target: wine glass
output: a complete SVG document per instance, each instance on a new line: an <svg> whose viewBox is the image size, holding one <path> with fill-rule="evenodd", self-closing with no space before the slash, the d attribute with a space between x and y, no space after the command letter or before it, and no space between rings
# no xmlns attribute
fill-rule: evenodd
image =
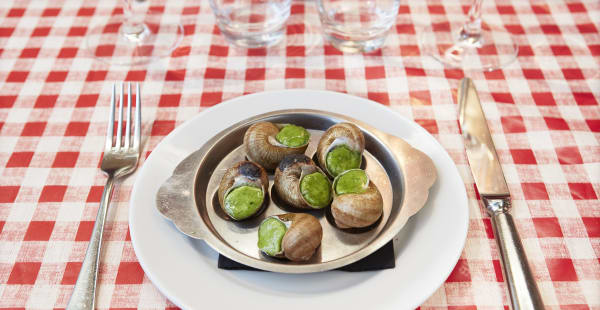
<svg viewBox="0 0 600 310"><path fill-rule="evenodd" d="M216 17L216 23L224 37L227 41L237 46L247 48L255 48L272 46L281 42L285 35L286 25L288 19L290 15L291 5L291 0L210 0L209 3Z"/></svg>
<svg viewBox="0 0 600 310"><path fill-rule="evenodd" d="M335 47L343 52L352 53L364 53L373 51L381 48L385 41L390 29L396 22L400 0L317 0L317 5L323 31L324 38Z"/></svg>
<svg viewBox="0 0 600 310"><path fill-rule="evenodd" d="M504 30L492 28L482 22L481 13L482 0L475 0L468 13L468 19L466 23L455 23L449 22L435 23L423 30L419 38L421 47L425 53L431 55L437 60L450 67L461 68L467 70L492 71L506 66L515 60L518 53L518 46L513 40L510 34Z"/></svg>
<svg viewBox="0 0 600 310"><path fill-rule="evenodd" d="M177 21L170 20L169 16L150 12L146 13L148 6L148 0L123 0L123 14L111 18L105 25L94 28L87 34L86 48L95 58L110 64L125 65L132 65L147 64L158 59L169 55L180 43L183 37L183 26Z"/></svg>

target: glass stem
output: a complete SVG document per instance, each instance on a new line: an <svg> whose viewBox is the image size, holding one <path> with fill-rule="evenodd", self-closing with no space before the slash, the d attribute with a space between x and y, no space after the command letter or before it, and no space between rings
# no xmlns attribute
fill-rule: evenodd
<svg viewBox="0 0 600 310"><path fill-rule="evenodd" d="M125 21L124 21L122 30L125 36L133 40L143 34L145 29L144 25L142 21L140 12L134 12L134 3L133 5L134 0L123 0L123 8L125 17Z"/></svg>
<svg viewBox="0 0 600 310"><path fill-rule="evenodd" d="M463 27L461 34L461 40L467 40L473 43L478 42L481 38L481 29L482 23L481 14L482 16L481 8L483 0L474 0L473 4L470 9L468 13L468 20Z"/></svg>

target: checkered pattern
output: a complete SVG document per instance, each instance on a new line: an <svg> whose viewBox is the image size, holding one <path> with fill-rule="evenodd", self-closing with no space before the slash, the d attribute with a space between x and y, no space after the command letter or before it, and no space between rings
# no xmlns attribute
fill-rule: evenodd
<svg viewBox="0 0 600 310"><path fill-rule="evenodd" d="M278 48L242 50L228 46L215 26L207 1L151 1L150 8L184 24L185 36L181 46L169 57L147 67L111 67L88 58L82 47L86 32L122 12L119 1L0 1L0 308L65 308L83 259L105 180L99 169L111 84L114 80L143 81L145 156L174 128L203 109L227 99L258 91L291 88L329 89L375 100L418 122L442 143L461 171L470 200L470 227L466 246L456 267L442 287L422 305L422 309L470 308L503 309L509 304L489 219L481 211L456 121L455 90L465 72L445 68L420 53L416 37L419 28L440 20L463 21L470 1L450 0L402 1L396 24L382 50L366 55L345 55L321 41L317 10L312 2L294 1L285 41ZM517 62L500 71L468 74L476 83L513 198L514 216L544 301L549 309L600 309L600 108L600 2L593 0L484 1L483 12L486 23L512 32L521 49ZM132 249L127 225L127 206L135 174L117 187L108 217L97 299L98 308L174 308L146 278Z"/></svg>

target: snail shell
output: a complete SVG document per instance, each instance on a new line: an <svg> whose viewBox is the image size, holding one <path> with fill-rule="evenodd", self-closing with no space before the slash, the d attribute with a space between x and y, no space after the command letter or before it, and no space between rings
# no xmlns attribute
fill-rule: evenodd
<svg viewBox="0 0 600 310"><path fill-rule="evenodd" d="M266 196L268 189L268 185L269 183L266 171L258 164L248 161L242 161L227 170L223 176L219 185L218 192L219 203L223 211L233 220L244 220L234 218L228 213L225 207L225 198L235 188L246 185L257 187L262 189L263 195L263 205L257 209L253 216L259 213L267 205Z"/></svg>
<svg viewBox="0 0 600 310"><path fill-rule="evenodd" d="M274 215L264 220L275 217L286 225L287 229L281 243L281 252L274 255L275 257L286 258L290 260L299 262L309 260L314 254L316 250L321 243L323 232L319 220L310 214L300 213L286 213L288 214Z"/></svg>
<svg viewBox="0 0 600 310"><path fill-rule="evenodd" d="M341 173L333 182L333 192L334 198L331 207L331 212L336 224L340 228L361 228L369 226L373 224L380 218L383 213L383 198L374 183L367 179L367 187L362 193L350 193L339 195L335 192L335 187L337 180L345 173Z"/></svg>
<svg viewBox="0 0 600 310"><path fill-rule="evenodd" d="M336 177L327 169L326 158L328 153L337 146L342 145L348 146L348 148L361 154L363 153L365 146L365 138L360 129L355 124L344 122L346 123L339 123L329 128L320 139L317 148L317 157L320 167L332 178Z"/></svg>
<svg viewBox="0 0 600 310"><path fill-rule="evenodd" d="M315 206L310 204L304 197L301 192L300 186L300 182L305 175L311 174L317 172L325 175L321 169L315 165L315 164L310 158L303 154L292 154L284 157L275 171L274 184L273 188L279 197L287 203L295 207L305 209L320 209L326 206Z"/></svg>
<svg viewBox="0 0 600 310"><path fill-rule="evenodd" d="M297 147L288 147L278 142L274 137L280 132L280 127L270 122L258 122L249 127L244 136L243 142L247 156L251 160L258 163L269 171L273 171L286 154L303 154L306 150L308 146L308 142L304 145Z"/></svg>

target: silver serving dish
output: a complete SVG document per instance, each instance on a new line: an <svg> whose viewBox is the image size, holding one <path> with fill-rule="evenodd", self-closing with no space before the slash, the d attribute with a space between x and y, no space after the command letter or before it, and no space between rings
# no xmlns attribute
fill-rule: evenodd
<svg viewBox="0 0 600 310"><path fill-rule="evenodd" d="M430 158L401 139L378 130L360 121L338 114L314 110L281 110L252 117L227 128L205 143L203 147L190 155L177 166L172 175L160 188L157 195L157 207L159 212L174 223L179 230L190 237L203 240L221 254L240 263L263 270L286 273L306 273L330 270L353 263L371 254L396 236L409 218L423 207L428 197L429 191L437 176L434 164ZM310 261L301 263L267 257L259 252L257 245L257 232L260 222L270 215L305 211L285 206L277 197L271 196L266 210L254 218L239 222L229 220L220 208L216 194L219 182L226 169L245 157L242 145L245 131L255 122L266 121L277 123L290 123L306 127L311 132L311 142L305 154L313 158L319 138L326 129L339 122L351 122L361 128L366 139L363 167L382 194L384 201L384 210L382 218L366 230L341 230L335 227L327 209L309 212L319 219L323 228L323 241ZM274 177L270 175L270 188Z"/></svg>

